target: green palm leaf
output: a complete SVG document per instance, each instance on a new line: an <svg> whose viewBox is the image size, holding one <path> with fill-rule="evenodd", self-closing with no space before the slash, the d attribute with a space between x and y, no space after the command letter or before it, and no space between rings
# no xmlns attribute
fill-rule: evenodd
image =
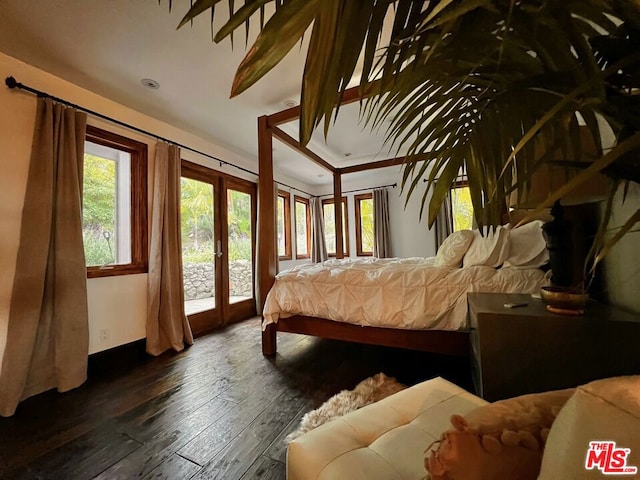
<svg viewBox="0 0 640 480"><path fill-rule="evenodd" d="M300 142L306 145L314 129L323 122L326 135L344 89L354 76L360 75L360 89L368 97L362 104L361 117L374 129L391 120L386 139L393 150L409 152L403 167L403 192L409 197L426 180L423 209L428 199L428 222L432 224L448 191L462 168L468 173L470 193L478 223L497 225L502 219L506 198L512 191L525 192L535 171L558 151L568 160L582 157L580 128L587 128L599 151L602 147L601 127L611 128L618 144L548 198L546 206L600 171L618 180L639 182L640 82L640 3L636 0L466 0L460 3L449 0L248 0L237 10L229 3L230 19L215 36L217 42L259 13L261 31L238 70L231 94L237 95L255 83L276 65L311 26L311 35L302 81ZM217 0L196 0L181 22L181 26L217 4ZM265 11L274 12L265 24Z"/></svg>

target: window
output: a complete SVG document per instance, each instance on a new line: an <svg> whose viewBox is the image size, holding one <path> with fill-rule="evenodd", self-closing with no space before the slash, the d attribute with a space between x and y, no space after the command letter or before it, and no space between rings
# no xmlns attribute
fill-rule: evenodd
<svg viewBox="0 0 640 480"><path fill-rule="evenodd" d="M290 194L283 191L278 191L277 204L277 241L278 255L280 260L292 260L291 243L291 226L290 203Z"/></svg>
<svg viewBox="0 0 640 480"><path fill-rule="evenodd" d="M357 256L369 256L373 255L374 234L373 223L373 201L372 194L355 195L356 238Z"/></svg>
<svg viewBox="0 0 640 480"><path fill-rule="evenodd" d="M323 209L325 235L325 239L327 248L327 252L329 256L336 256L336 243L335 220L335 216L334 199L326 199L322 201ZM343 209L342 213L343 225L343 241L342 243L344 256L349 256L348 227L347 200L344 196L342 200Z"/></svg>
<svg viewBox="0 0 640 480"><path fill-rule="evenodd" d="M295 221L296 243L296 259L304 259L310 257L311 243L311 223L310 216L309 199L301 197L294 196L294 209Z"/></svg>
<svg viewBox="0 0 640 480"><path fill-rule="evenodd" d="M83 238L88 278L125 274L142 273L147 271L148 254L147 249L147 145L88 125L85 144L83 187Z"/></svg>
<svg viewBox="0 0 640 480"><path fill-rule="evenodd" d="M464 230L468 230L473 229L473 220L474 212L469 188L466 182L459 182L455 187L451 189L451 195L453 222L453 231Z"/></svg>

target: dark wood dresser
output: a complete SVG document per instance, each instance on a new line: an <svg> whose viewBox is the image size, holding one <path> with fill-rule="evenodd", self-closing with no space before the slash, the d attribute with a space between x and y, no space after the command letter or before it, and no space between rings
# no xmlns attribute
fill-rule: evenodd
<svg viewBox="0 0 640 480"><path fill-rule="evenodd" d="M469 311L472 371L476 393L489 401L493 401L524 394L573 387L596 379L619 375L640 374L640 317L612 307L594 302L588 303L583 316L567 316L549 313L541 300L519 294L469 293L468 297ZM505 303L527 303L526 307L504 308Z"/></svg>

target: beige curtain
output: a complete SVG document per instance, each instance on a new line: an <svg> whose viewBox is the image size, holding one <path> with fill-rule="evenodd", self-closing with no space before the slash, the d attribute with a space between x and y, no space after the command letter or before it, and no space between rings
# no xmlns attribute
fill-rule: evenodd
<svg viewBox="0 0 640 480"><path fill-rule="evenodd" d="M391 256L390 229L390 217L388 197L388 188L373 189L374 243L374 247L373 256L380 258L387 258Z"/></svg>
<svg viewBox="0 0 640 480"><path fill-rule="evenodd" d="M79 386L86 380L88 352L88 317L86 271L82 232L82 180L86 115L52 102L48 99L38 99L37 114L22 219L16 269L11 298L6 347L0 375L0 416L12 416L20 400L53 388L63 392Z"/></svg>
<svg viewBox="0 0 640 480"><path fill-rule="evenodd" d="M453 217L451 195L449 192L445 197L440 209L437 215L435 224L436 246L436 252L445 239L453 232Z"/></svg>
<svg viewBox="0 0 640 480"><path fill-rule="evenodd" d="M328 257L325 237L324 224L324 218L321 198L312 197L310 198L311 222L311 261L314 263L324 262Z"/></svg>
<svg viewBox="0 0 640 480"><path fill-rule="evenodd" d="M148 310L146 327L147 341L147 352L153 355L158 355L170 348L180 352L186 344L193 345L193 336L185 314L181 238L180 201L181 161L179 148L163 142L157 142L154 166L154 186L152 202L152 219L150 240L148 286Z"/></svg>

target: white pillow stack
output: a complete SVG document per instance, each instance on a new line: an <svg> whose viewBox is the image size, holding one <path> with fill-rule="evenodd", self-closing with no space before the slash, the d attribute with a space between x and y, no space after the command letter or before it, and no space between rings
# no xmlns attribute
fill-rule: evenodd
<svg viewBox="0 0 640 480"><path fill-rule="evenodd" d="M542 227L544 221L536 220L516 228L510 229L508 254L504 262L504 267L519 267L536 268L545 265L549 260L549 254L546 248L546 242L543 236Z"/></svg>
<svg viewBox="0 0 640 480"><path fill-rule="evenodd" d="M463 267L478 266L487 266L496 268L502 266L508 254L509 238L509 229L499 226L494 230L490 228L482 235L478 229L473 231L474 238L463 260Z"/></svg>
<svg viewBox="0 0 640 480"><path fill-rule="evenodd" d="M483 234L478 230L463 230L457 231L448 236L439 248L433 265L455 268L476 266L524 268L538 268L548 263L549 257L542 231L543 221L536 220L519 227L501 226L486 229Z"/></svg>
<svg viewBox="0 0 640 480"><path fill-rule="evenodd" d="M434 263L435 266L443 266L455 268L460 268L463 259L469 247L474 239L474 233L470 230L460 230L453 233L447 237L439 248Z"/></svg>

